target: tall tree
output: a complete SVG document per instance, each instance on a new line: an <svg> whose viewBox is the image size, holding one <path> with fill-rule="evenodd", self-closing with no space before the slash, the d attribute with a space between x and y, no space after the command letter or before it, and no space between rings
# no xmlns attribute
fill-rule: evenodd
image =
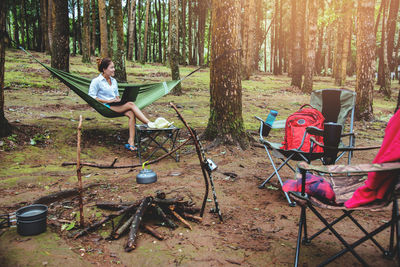
<svg viewBox="0 0 400 267"><path fill-rule="evenodd" d="M399 0L391 0L387 25L388 32L387 33L387 60L389 65L389 69L391 72L394 71L396 66L395 61L393 57L394 45L394 41L396 29L396 25L399 9Z"/></svg>
<svg viewBox="0 0 400 267"><path fill-rule="evenodd" d="M178 48L179 36L179 15L178 17L179 1L177 0L170 0L170 9L169 24L170 28L169 35L169 60L171 71L171 75L173 80L180 80L179 61L179 52ZM178 95L182 95L182 89L179 83L173 90L173 94Z"/></svg>
<svg viewBox="0 0 400 267"><path fill-rule="evenodd" d="M381 77L380 78L380 89L379 91L383 93L387 98L391 98L391 82L389 66L387 50L387 37L386 39L387 33L387 15L388 4L389 0L383 0L382 2L383 6L382 15L382 21L381 42L379 58L379 73Z"/></svg>
<svg viewBox="0 0 400 267"><path fill-rule="evenodd" d="M146 11L145 24L144 39L144 43L143 47L144 47L142 55L141 62L143 64L147 61L148 45L149 33L149 29L148 31L149 26L150 0L147 0L146 3Z"/></svg>
<svg viewBox="0 0 400 267"><path fill-rule="evenodd" d="M4 1L0 1L0 137L8 136L11 132L11 126L8 121L5 117L4 110L4 84L5 62L6 40L7 36L6 31L6 7L9 1L2 0Z"/></svg>
<svg viewBox="0 0 400 267"><path fill-rule="evenodd" d="M55 68L69 72L69 29L68 6L68 1L62 0L53 0L56 12L56 21L53 36L54 40L53 40L51 60L51 67Z"/></svg>
<svg viewBox="0 0 400 267"><path fill-rule="evenodd" d="M305 0L291 0L292 5L291 6L292 9L291 14L292 27L291 28L292 52L291 54L292 58L292 76L291 85L296 87L301 88L302 80L303 69L302 60L302 53L301 53L303 34L302 29L303 31L303 25L302 27L304 21L303 17L298 14L302 13L300 9L304 8L303 5Z"/></svg>
<svg viewBox="0 0 400 267"><path fill-rule="evenodd" d="M47 28L48 32L49 50L50 54L52 53L53 41L53 36L55 19L55 15L54 0L48 0L48 6L47 4L48 10L47 14L48 24L47 22L48 27Z"/></svg>
<svg viewBox="0 0 400 267"><path fill-rule="evenodd" d="M306 39L307 41L306 49L305 66L305 70L304 81L302 91L307 93L311 93L313 86L313 77L315 70L315 52L316 48L317 30L317 19L318 15L317 4L317 0L309 0L308 3L307 29Z"/></svg>
<svg viewBox="0 0 400 267"><path fill-rule="evenodd" d="M136 0L131 0L129 1L128 12L128 46L127 59L129 60L133 60L134 42L134 37L135 31L134 33L136 21Z"/></svg>
<svg viewBox="0 0 400 267"><path fill-rule="evenodd" d="M91 36L91 55L95 55L96 45L96 23L97 19L96 4L96 0L91 0L91 22L92 27Z"/></svg>
<svg viewBox="0 0 400 267"><path fill-rule="evenodd" d="M199 5L198 12L199 19L198 20L198 47L199 65L203 65L204 63L204 54L205 34L205 25L207 13L207 1L199 1L198 4Z"/></svg>
<svg viewBox="0 0 400 267"><path fill-rule="evenodd" d="M112 42L113 42L112 46L113 50L112 55L112 59L115 65L115 78L119 81L123 82L126 81L126 75L125 56L124 51L125 47L124 42L123 21L122 4L120 0L110 0L110 5L112 12Z"/></svg>
<svg viewBox="0 0 400 267"><path fill-rule="evenodd" d="M241 6L239 1L223 0L212 0L212 29L210 75L210 115L207 127L205 133L205 138L219 142L234 144L237 143L243 148L247 147L248 142L244 128L242 113L242 106L241 67L241 60L239 51L241 47L240 40L240 10Z"/></svg>
<svg viewBox="0 0 400 267"><path fill-rule="evenodd" d="M182 43L181 52L182 64L186 65L186 0L182 0L182 25L181 23L182 31L181 30L182 37Z"/></svg>
<svg viewBox="0 0 400 267"><path fill-rule="evenodd" d="M105 4L105 0L98 0L99 17L100 31L100 55L102 58L107 57L109 57L108 42L108 37L107 18L107 14Z"/></svg>
<svg viewBox="0 0 400 267"><path fill-rule="evenodd" d="M242 78L246 80L250 78L250 76L254 70L255 49L256 25L256 5L255 0L249 0L244 2L243 27L242 32L242 48L243 46L242 53Z"/></svg>
<svg viewBox="0 0 400 267"><path fill-rule="evenodd" d="M91 51L90 46L90 0L83 0L83 9L84 13L83 18L83 31L82 38L83 36L82 45L82 62L87 63L91 63L90 54Z"/></svg>
<svg viewBox="0 0 400 267"><path fill-rule="evenodd" d="M374 20L375 0L358 0L357 13L357 64L356 62L357 70L356 86L355 90L357 94L355 115L357 119L371 120L373 117L373 97L374 75L374 70L375 50L376 46L375 42L376 40L374 32Z"/></svg>

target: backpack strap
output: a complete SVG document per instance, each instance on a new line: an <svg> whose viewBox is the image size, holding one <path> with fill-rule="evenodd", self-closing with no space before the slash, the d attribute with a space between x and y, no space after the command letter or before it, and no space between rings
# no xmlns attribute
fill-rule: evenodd
<svg viewBox="0 0 400 267"><path fill-rule="evenodd" d="M314 109L316 109L310 104L303 104L300 108L299 110L303 109L304 107L308 106Z"/></svg>

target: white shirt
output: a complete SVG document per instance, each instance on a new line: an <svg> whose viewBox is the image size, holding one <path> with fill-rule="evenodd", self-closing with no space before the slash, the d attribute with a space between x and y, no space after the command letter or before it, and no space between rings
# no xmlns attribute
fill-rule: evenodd
<svg viewBox="0 0 400 267"><path fill-rule="evenodd" d="M118 95L119 97L118 86L117 81L112 77L110 77L111 81L111 85L107 82L106 78L101 74L100 75L92 80L90 85L88 94L92 97L94 98L98 98L104 100L110 100L115 99Z"/></svg>

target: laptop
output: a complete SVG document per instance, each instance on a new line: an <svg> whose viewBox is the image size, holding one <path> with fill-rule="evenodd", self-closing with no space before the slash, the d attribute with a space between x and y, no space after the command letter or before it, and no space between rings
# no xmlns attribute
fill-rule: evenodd
<svg viewBox="0 0 400 267"><path fill-rule="evenodd" d="M121 100L118 102L113 102L108 104L108 105L113 106L118 106L123 105L128 102L132 102L136 100L139 90L139 88L131 87L126 87L123 92L122 95Z"/></svg>

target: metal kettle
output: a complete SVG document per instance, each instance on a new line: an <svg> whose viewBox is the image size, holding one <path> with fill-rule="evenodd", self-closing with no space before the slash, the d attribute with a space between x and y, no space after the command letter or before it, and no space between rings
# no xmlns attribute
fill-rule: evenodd
<svg viewBox="0 0 400 267"><path fill-rule="evenodd" d="M145 164L149 161L147 161L142 164L142 169L136 177L136 182L139 184L148 184L153 183L157 181L157 175L153 170L145 168Z"/></svg>

